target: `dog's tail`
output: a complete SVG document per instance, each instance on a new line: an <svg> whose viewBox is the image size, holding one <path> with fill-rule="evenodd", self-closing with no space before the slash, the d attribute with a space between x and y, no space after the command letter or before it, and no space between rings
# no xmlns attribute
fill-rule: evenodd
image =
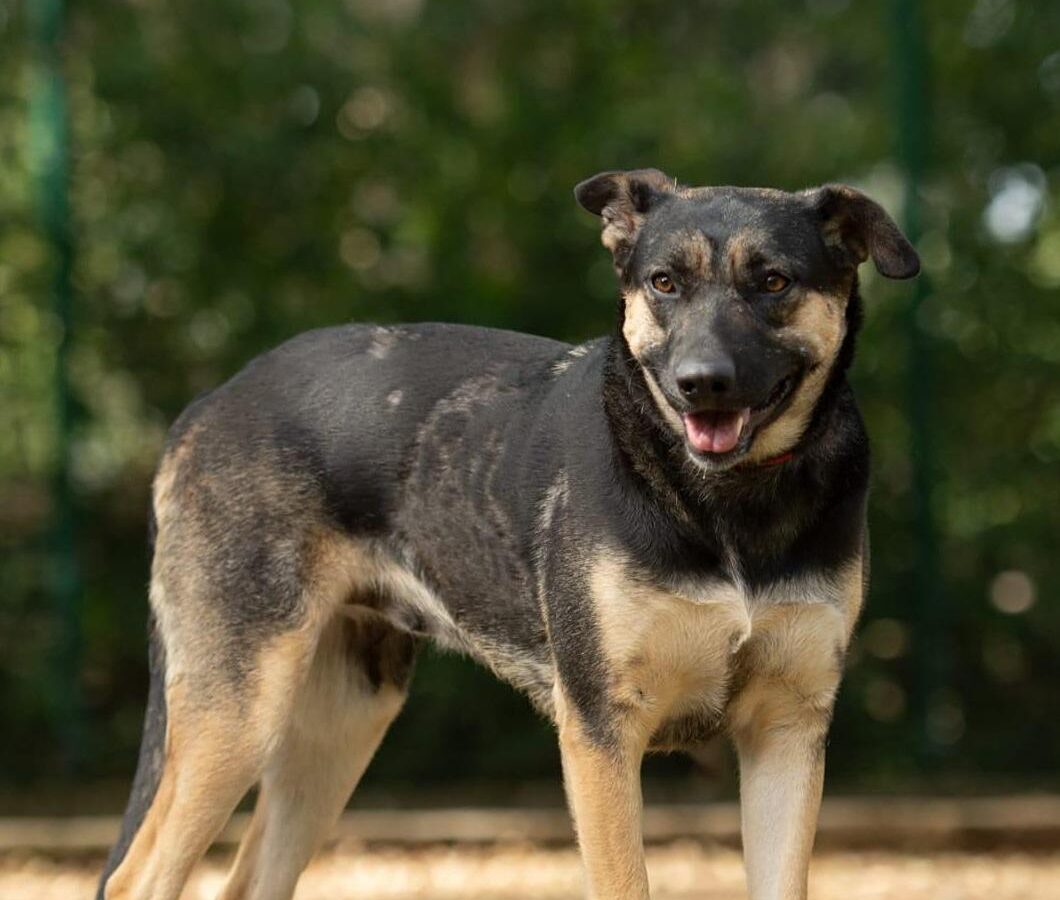
<svg viewBox="0 0 1060 900"><path fill-rule="evenodd" d="M167 722L167 713L164 687L165 677L165 653L153 615L149 621L149 659L150 681L142 738L137 767L118 839L108 858L98 887L97 900L104 900L104 892L107 880L121 862L141 825L158 789L164 759Z"/></svg>

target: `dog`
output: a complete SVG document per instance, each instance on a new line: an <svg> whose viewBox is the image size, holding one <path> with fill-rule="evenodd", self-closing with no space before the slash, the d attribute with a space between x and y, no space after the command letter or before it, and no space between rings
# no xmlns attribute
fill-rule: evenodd
<svg viewBox="0 0 1060 900"><path fill-rule="evenodd" d="M592 899L643 900L649 896L641 833L640 765L645 752L692 749L719 733L732 738L740 766L744 857L752 899L803 899L822 788L824 745L848 644L863 601L867 574L868 441L847 377L862 316L857 267L869 258L886 278L911 278L920 268L916 252L883 208L856 189L835 184L799 192L729 187L686 188L656 169L599 173L574 189L580 206L599 217L621 290L614 334L576 346L524 334L454 325L340 326L305 333L254 360L228 383L191 403L171 429L153 485L149 696L139 762L123 824L98 891L105 900L177 900L190 872L249 788L260 783L257 805L221 898L289 899L304 867L344 806L406 696L417 646L426 639L472 656L524 692L557 729L566 787Z"/></svg>

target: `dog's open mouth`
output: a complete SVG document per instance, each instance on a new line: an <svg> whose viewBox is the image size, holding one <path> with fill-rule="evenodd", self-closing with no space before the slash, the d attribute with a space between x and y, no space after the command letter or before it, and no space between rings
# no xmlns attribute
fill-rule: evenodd
<svg viewBox="0 0 1060 900"><path fill-rule="evenodd" d="M695 452L706 454L723 454L732 452L740 446L742 439L749 436L787 397L795 381L792 376L781 380L762 404L753 408L749 407L733 410L712 410L684 413L682 417L688 443Z"/></svg>
<svg viewBox="0 0 1060 900"><path fill-rule="evenodd" d="M726 453L735 449L750 418L750 407L734 411L707 411L695 413L686 413L683 417L688 443L697 451L703 453Z"/></svg>

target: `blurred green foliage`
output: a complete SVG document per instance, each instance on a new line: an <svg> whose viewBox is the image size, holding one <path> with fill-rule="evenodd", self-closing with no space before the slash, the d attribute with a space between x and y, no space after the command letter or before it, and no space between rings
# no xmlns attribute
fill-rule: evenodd
<svg viewBox="0 0 1060 900"><path fill-rule="evenodd" d="M71 108L75 310L70 361L78 413L73 453L83 591L81 688L88 712L87 777L131 773L145 692L145 528L148 482L167 424L196 393L219 383L261 350L309 327L348 320L453 320L579 339L612 328L615 290L595 222L575 208L570 187L598 169L656 165L690 183L768 184L793 189L824 181L853 181L899 214L904 182L896 162L895 65L886 3L645 0L432 0L85 0L71 5L62 49ZM854 374L874 441L873 587L833 731L830 775L858 787L908 784L919 776L917 749L927 739L952 773L970 779L1048 774L1060 756L1060 553L1060 381L1060 4L997 0L934 0L926 5L933 169L923 188L924 232L920 245L930 289L919 319L929 338L936 383L928 387L939 464L930 500L938 525L946 601L944 647L918 641L907 403L907 288L865 277L868 317ZM34 88L24 5L0 0L0 701L5 725L0 772L15 781L57 773L55 651L59 626L49 591L50 484L57 463L52 379L59 332L48 298L53 260L35 216L26 105ZM375 772L378 780L512 779L556 770L548 731L513 693L464 663L430 656ZM944 660L946 683L925 696L921 662L934 653Z"/></svg>

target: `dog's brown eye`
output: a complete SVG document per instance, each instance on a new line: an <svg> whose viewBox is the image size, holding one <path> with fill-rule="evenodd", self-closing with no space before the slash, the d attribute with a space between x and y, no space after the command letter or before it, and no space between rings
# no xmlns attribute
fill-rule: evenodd
<svg viewBox="0 0 1060 900"><path fill-rule="evenodd" d="M778 273L770 273L765 279L763 284L766 291L770 293L778 293L784 290L790 283L790 279Z"/></svg>
<svg viewBox="0 0 1060 900"><path fill-rule="evenodd" d="M653 275L651 281L653 288L661 293L668 294L673 293L676 289L674 283L670 277L665 273L660 272Z"/></svg>

